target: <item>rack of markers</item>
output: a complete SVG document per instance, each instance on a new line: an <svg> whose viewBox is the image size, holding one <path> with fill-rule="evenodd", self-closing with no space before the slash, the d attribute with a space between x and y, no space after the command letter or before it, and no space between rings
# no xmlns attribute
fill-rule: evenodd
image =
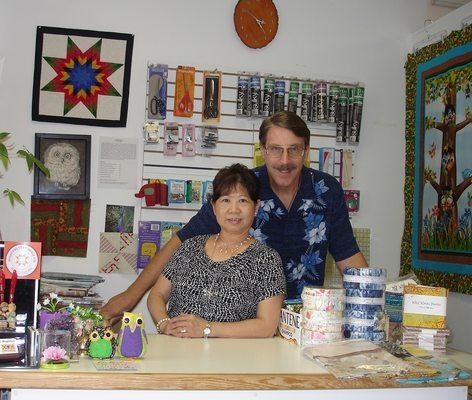
<svg viewBox="0 0 472 400"><path fill-rule="evenodd" d="M385 292L387 273L385 269L379 268L346 268L343 275L343 286L345 290L346 300L344 315L345 316L344 337L352 339L364 339L379 342L385 339L385 331L386 319L384 311L385 301Z"/></svg>

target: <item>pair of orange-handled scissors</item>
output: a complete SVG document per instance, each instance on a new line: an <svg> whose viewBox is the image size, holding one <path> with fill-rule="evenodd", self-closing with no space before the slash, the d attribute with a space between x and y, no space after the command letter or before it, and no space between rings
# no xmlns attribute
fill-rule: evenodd
<svg viewBox="0 0 472 400"><path fill-rule="evenodd" d="M179 111L183 113L192 113L193 111L193 102L190 96L188 84L186 80L186 74L183 74L182 78L183 80L184 90L184 94L179 103L178 106Z"/></svg>

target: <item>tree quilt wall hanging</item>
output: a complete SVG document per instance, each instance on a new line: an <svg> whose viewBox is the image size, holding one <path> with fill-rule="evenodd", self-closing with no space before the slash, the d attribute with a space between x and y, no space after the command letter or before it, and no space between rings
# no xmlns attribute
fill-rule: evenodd
<svg viewBox="0 0 472 400"><path fill-rule="evenodd" d="M423 284L446 287L454 291L472 294L472 99L471 95L472 75L472 25L454 32L441 42L428 46L409 56L406 66L406 167L405 190L405 229L402 245L401 272L407 274L412 268Z"/></svg>
<svg viewBox="0 0 472 400"><path fill-rule="evenodd" d="M127 34L39 26L37 30L34 79L32 103L32 119L38 121L114 127L126 127L133 41L133 35Z"/></svg>

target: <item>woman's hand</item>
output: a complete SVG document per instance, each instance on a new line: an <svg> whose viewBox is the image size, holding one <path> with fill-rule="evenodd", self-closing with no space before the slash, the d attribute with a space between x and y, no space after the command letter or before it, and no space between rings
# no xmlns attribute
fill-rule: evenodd
<svg viewBox="0 0 472 400"><path fill-rule="evenodd" d="M168 321L164 329L164 333L173 336L184 338L199 338L203 337L203 331L208 323L206 320L197 316L189 314L180 314L179 316L175 317Z"/></svg>

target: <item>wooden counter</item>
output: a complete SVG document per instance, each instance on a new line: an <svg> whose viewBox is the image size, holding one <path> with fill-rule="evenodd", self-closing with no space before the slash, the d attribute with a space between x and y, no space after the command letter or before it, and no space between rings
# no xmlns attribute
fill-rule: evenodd
<svg viewBox="0 0 472 400"><path fill-rule="evenodd" d="M72 363L69 369L58 371L12 369L14 370L0 369L0 387L55 389L68 389L169 390L300 390L381 388L422 387L426 385L398 385L394 379L373 382L367 379L353 380L338 380L315 363L303 357L296 346L280 338L266 339L180 339L162 335L150 335L148 351L144 359L138 362L139 371L113 372L98 372L90 359L85 358L76 363ZM449 356L466 368L472 368L472 355L451 350ZM472 379L469 380L427 385L431 387L440 386L472 386Z"/></svg>

